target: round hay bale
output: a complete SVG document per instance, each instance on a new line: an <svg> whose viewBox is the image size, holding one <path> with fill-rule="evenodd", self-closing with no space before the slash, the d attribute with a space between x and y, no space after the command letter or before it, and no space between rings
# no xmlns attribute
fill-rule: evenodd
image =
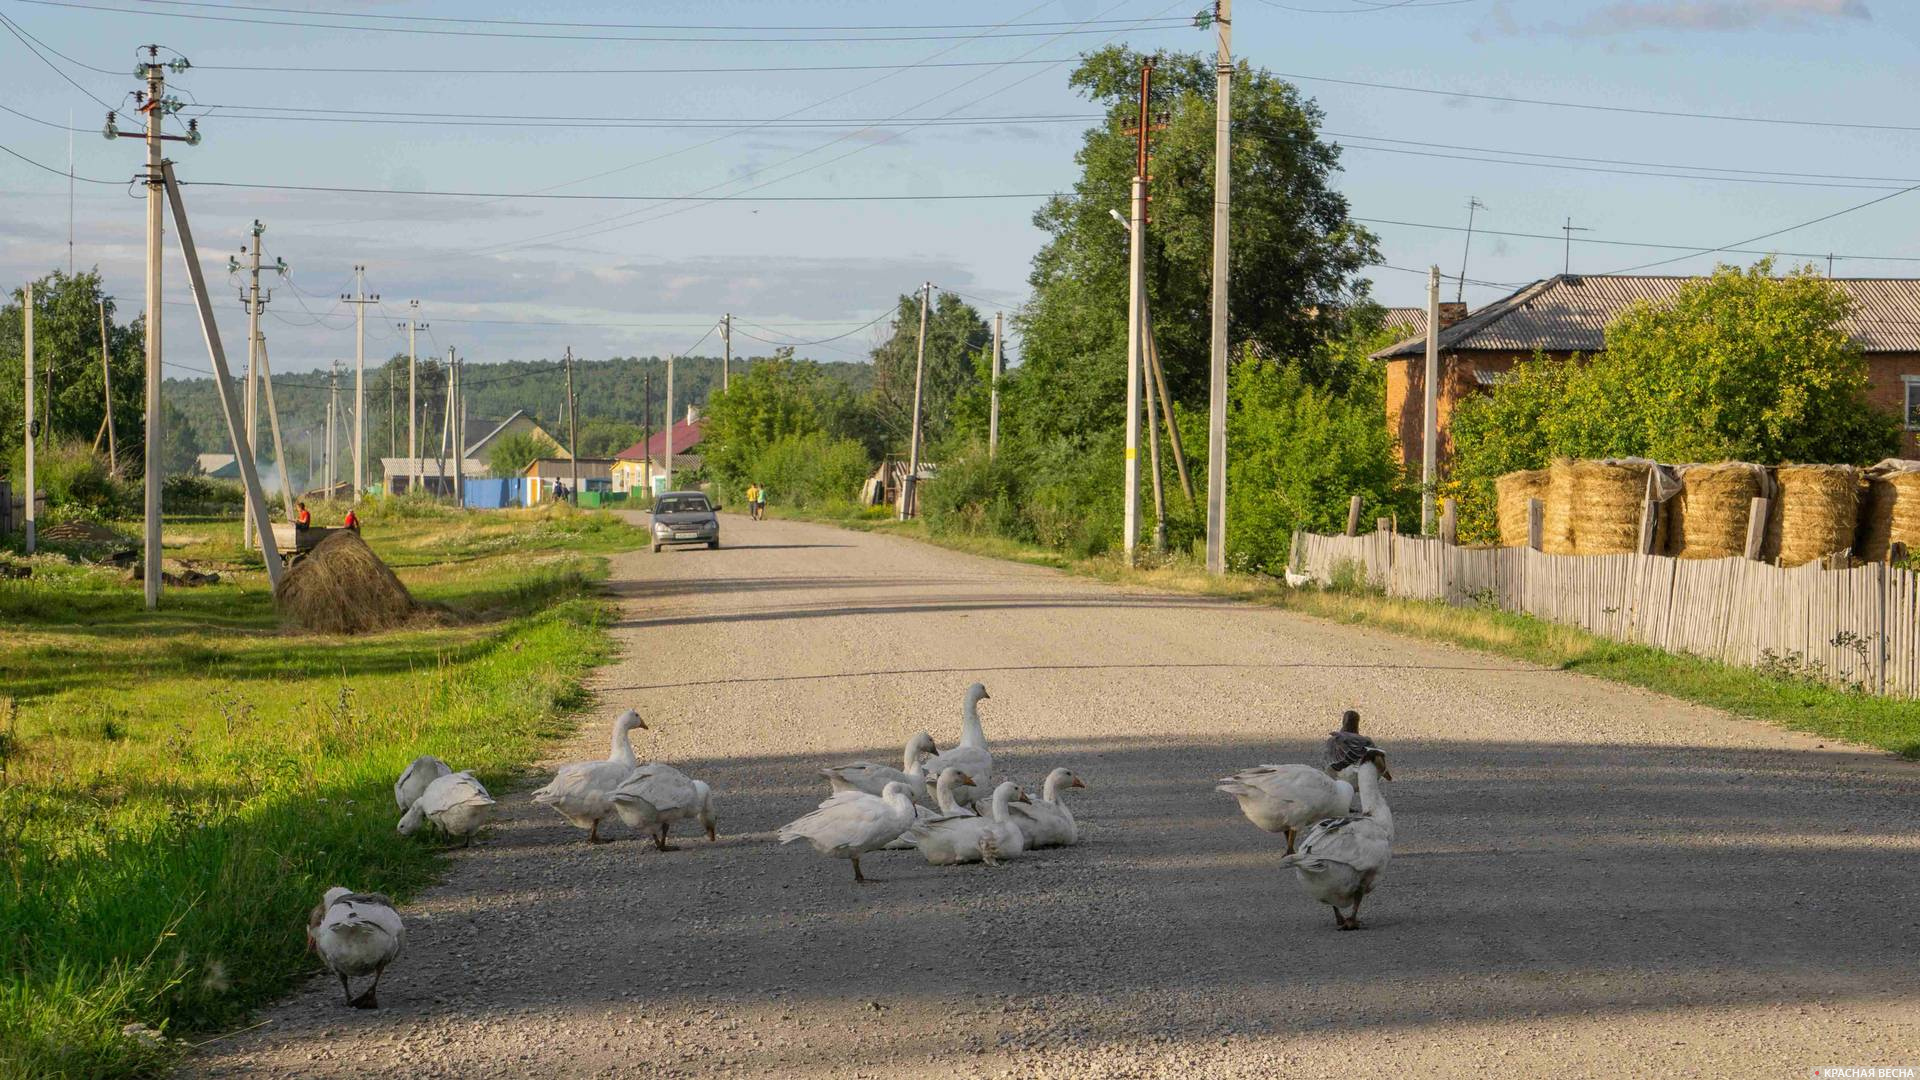
<svg viewBox="0 0 1920 1080"><path fill-rule="evenodd" d="M1889 558L1891 543L1903 543L1911 550L1920 550L1920 471L1899 470L1875 476L1869 481L1863 501L1855 549L1856 556L1866 561L1884 561Z"/></svg>
<svg viewBox="0 0 1920 1080"><path fill-rule="evenodd" d="M1496 504L1500 544L1505 547L1525 547L1529 540L1528 517L1529 500L1536 498L1545 500L1549 482L1549 469L1515 471L1504 475L1495 480Z"/></svg>
<svg viewBox="0 0 1920 1080"><path fill-rule="evenodd" d="M1549 554L1573 554L1573 508L1577 497L1574 470L1576 463L1570 459L1558 459L1550 465L1543 517L1542 552Z"/></svg>
<svg viewBox="0 0 1920 1080"><path fill-rule="evenodd" d="M1667 542L1663 547L1667 554L1684 559L1708 559L1744 556L1752 500L1761 494L1761 475L1754 465L1736 462L1687 466L1680 474L1682 491L1669 501Z"/></svg>
<svg viewBox="0 0 1920 1080"><path fill-rule="evenodd" d="M391 629L408 624L421 609L393 572L376 556L355 531L342 529L325 536L283 575L275 599L284 623L318 633L355 634Z"/></svg>
<svg viewBox="0 0 1920 1080"><path fill-rule="evenodd" d="M1647 489L1650 464L1641 462L1580 461L1571 465L1574 498L1571 507L1572 553L1582 555L1628 554L1638 550L1640 516Z"/></svg>
<svg viewBox="0 0 1920 1080"><path fill-rule="evenodd" d="M1782 465L1776 472L1777 492L1770 511L1764 556L1784 567L1796 567L1852 548L1858 526L1861 469L1843 465Z"/></svg>

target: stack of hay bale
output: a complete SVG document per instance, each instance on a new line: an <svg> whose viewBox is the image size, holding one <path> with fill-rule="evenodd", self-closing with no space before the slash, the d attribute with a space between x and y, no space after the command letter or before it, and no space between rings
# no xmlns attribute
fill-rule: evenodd
<svg viewBox="0 0 1920 1080"><path fill-rule="evenodd" d="M1548 469L1513 472L1496 479L1497 512L1502 546L1525 546L1527 542L1527 511L1529 499L1543 500L1542 552L1549 554L1599 555L1637 552L1643 500L1648 497L1650 473L1658 466L1639 460L1578 461L1559 458ZM1656 518L1656 549L1663 533Z"/></svg>
<svg viewBox="0 0 1920 1080"><path fill-rule="evenodd" d="M1775 471L1777 494L1772 501L1762 559L1786 567L1798 566L1853 549L1860 512L1861 469L1843 465L1782 465Z"/></svg>
<svg viewBox="0 0 1920 1080"><path fill-rule="evenodd" d="M1501 476L1495 482L1497 518L1501 545L1508 547L1525 547L1529 540L1529 503L1533 498L1546 499L1549 485L1549 469L1515 471Z"/></svg>
<svg viewBox="0 0 1920 1080"><path fill-rule="evenodd" d="M1739 462L1720 463L1683 466L1679 471L1681 493L1667 504L1667 543L1661 550L1670 556L1687 559L1711 559L1744 556L1753 498L1765 497L1772 491L1765 467Z"/></svg>
<svg viewBox="0 0 1920 1080"><path fill-rule="evenodd" d="M371 550L355 531L343 529L330 532L283 575L274 599L285 623L318 633L355 634L398 628L412 622L422 609L392 571Z"/></svg>
<svg viewBox="0 0 1920 1080"><path fill-rule="evenodd" d="M1855 554L1864 561L1884 561L1890 558L1893 543L1903 544L1911 551L1920 550L1920 461L1887 459L1867 471L1868 480L1855 545Z"/></svg>

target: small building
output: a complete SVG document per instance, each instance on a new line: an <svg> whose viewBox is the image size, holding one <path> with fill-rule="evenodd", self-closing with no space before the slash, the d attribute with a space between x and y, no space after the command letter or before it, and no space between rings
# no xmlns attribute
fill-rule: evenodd
<svg viewBox="0 0 1920 1080"><path fill-rule="evenodd" d="M236 456L230 453L201 453L196 456L196 463L200 473L210 479L231 480L239 480L241 475Z"/></svg>
<svg viewBox="0 0 1920 1080"><path fill-rule="evenodd" d="M553 499L556 485L572 485L577 474L580 491L608 492L612 490L612 473L614 458L582 458L577 463L566 457L539 458L529 464L522 472L525 483L525 503L528 507Z"/></svg>
<svg viewBox="0 0 1920 1080"><path fill-rule="evenodd" d="M644 491L659 478L666 476L667 431L662 430L614 455L611 475L612 490L616 492ZM688 405L684 420L672 424L673 468L679 471L699 469L703 463L701 456L686 452L700 444L704 436L704 422L696 406Z"/></svg>
<svg viewBox="0 0 1920 1080"><path fill-rule="evenodd" d="M1537 354L1557 362L1605 351L1605 327L1633 303L1666 301L1698 277L1564 274L1530 284L1471 313L1442 304L1438 345L1440 375L1437 399L1439 455L1443 464L1453 453L1447 430L1451 413L1457 403L1499 382L1519 362ZM1902 417L1902 456L1920 456L1920 283L1920 279L1830 279L1853 303L1844 328L1863 351L1869 374L1868 402ZM1404 462L1418 468L1422 458L1426 339L1423 331L1372 355L1386 364L1386 417Z"/></svg>

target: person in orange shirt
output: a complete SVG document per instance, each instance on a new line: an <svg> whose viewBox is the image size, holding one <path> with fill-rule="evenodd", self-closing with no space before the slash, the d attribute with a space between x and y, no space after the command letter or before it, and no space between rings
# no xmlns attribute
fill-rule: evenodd
<svg viewBox="0 0 1920 1080"><path fill-rule="evenodd" d="M311 514L304 501L299 501L297 505L298 510L295 522L296 531L304 532L311 527Z"/></svg>
<svg viewBox="0 0 1920 1080"><path fill-rule="evenodd" d="M360 524L356 514L352 509L348 509L343 523L344 527L357 532Z"/></svg>

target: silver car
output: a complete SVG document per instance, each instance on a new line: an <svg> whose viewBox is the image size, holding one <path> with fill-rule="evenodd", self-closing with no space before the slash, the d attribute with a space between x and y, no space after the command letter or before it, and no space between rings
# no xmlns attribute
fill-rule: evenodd
<svg viewBox="0 0 1920 1080"><path fill-rule="evenodd" d="M654 503L651 520L652 550L657 553L666 545L703 544L712 550L720 547L720 536L716 510L705 494L697 491L665 492Z"/></svg>

